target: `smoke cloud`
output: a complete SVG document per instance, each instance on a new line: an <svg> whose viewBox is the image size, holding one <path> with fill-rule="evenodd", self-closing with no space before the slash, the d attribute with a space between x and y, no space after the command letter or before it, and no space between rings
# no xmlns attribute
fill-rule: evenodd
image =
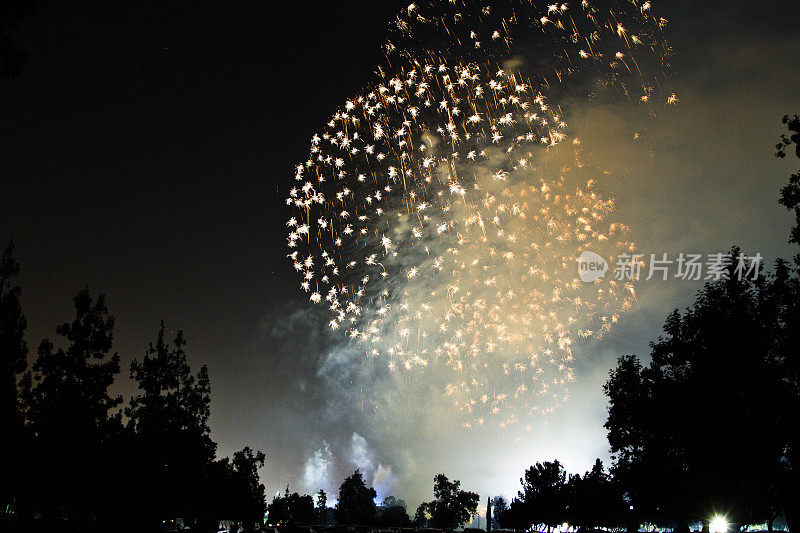
<svg viewBox="0 0 800 533"><path fill-rule="evenodd" d="M680 89L678 106L658 108L646 121L632 104L564 98L561 102L572 135L582 142L537 151L526 174L496 164L501 155L490 152L481 163L439 167L436 176L457 172L489 192L521 195L523 186L497 184L497 171L515 172L521 184L564 178L572 190L593 178L598 196L616 199L610 217L631 227L623 240L634 242L641 253L724 253L734 241L747 252L761 252L767 259L793 254L784 244L792 219L776 205L776 195L788 173L772 155L772 146L780 131L780 117L800 104L786 95L800 60L782 53L797 39L797 28L789 34L776 32L756 43L736 37L739 30L747 34L750 17L700 10L694 23L705 31L672 34L679 57L691 50L697 57L679 64L672 84ZM601 336L572 336L573 379L551 412L529 417L525 398L535 398L536 405L552 405L535 394L525 394L517 405L518 423L502 426L490 424L464 429L464 411L454 404L459 391L446 397L441 391L452 380L452 367L440 364L432 354L426 367L393 373L359 341L325 327L330 317L319 306L303 307L271 331L271 343L290 346L287 353L302 354L302 370L294 354L269 366L289 365L294 375L287 376L283 412L292 412L292 403L302 402L307 423L289 433L305 444L273 461L277 472L266 477L274 484L287 480L300 483L309 492L322 488L332 494L351 471L358 467L382 497L392 493L413 505L431 498L433 475L442 472L485 497L501 493L514 496L524 469L537 461L559 458L573 473L588 469L596 456L608 462L608 447L602 425L607 411L601 387L617 357L625 353L648 354L647 342L656 338L669 311L688 305L701 284L676 280L636 284L636 298L627 309L620 306L618 322ZM430 319L432 324L452 302L452 288L431 298L429 284L408 284L408 270L415 266L424 274L437 268L437 257L447 254L448 243L431 239L412 253L386 257L386 268L403 274L384 280L388 290L414 305L431 301ZM480 385L516 392L502 365L480 373L487 379ZM380 338L399 339L405 326L391 315L378 326ZM400 218L385 232L395 244L416 225L412 217ZM511 266L504 289L520 293L530 289L528 280ZM496 298L494 288L468 283L474 300ZM447 217L460 220L468 219L470 207L453 202ZM443 338L431 332L427 337L413 341L433 351ZM498 362L520 362L517 352L498 350L492 355ZM766 66L762 57L784 57L784 64L777 68ZM569 331L594 328L599 315ZM499 246L496 233L487 235L486 247ZM522 234L526 228L511 226L507 231ZM517 69L526 58L514 58Z"/></svg>

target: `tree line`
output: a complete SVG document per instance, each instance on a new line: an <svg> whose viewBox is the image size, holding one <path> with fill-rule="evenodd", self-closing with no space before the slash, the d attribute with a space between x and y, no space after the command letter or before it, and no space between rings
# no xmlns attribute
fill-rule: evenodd
<svg viewBox="0 0 800 533"><path fill-rule="evenodd" d="M20 268L13 256L13 240L0 257L0 440L3 474L0 478L0 516L8 527L12 516L17 527L85 531L118 531L155 529L162 520L179 517L188 520L221 518L262 522L264 510L264 486L260 483L257 470L264 465L264 454L247 447L228 458L216 459L216 444L209 435L210 383L205 364L194 373L187 361L187 341L181 331L167 339L163 321L143 357L130 363L129 373L138 393L127 401L110 391L121 370L119 355L113 351L114 318L109 314L103 295L93 297L87 288L74 297L74 318L56 327L57 340L43 339L32 355L24 337L27 322L21 306L21 291L15 280Z"/></svg>
<svg viewBox="0 0 800 533"><path fill-rule="evenodd" d="M267 520L269 524L291 528L298 525L333 526L361 526L381 528L423 528L427 527L450 530L463 526L477 513L478 493L462 490L459 479L451 481L445 474L436 474L433 485L434 499L419 505L413 519L408 516L406 502L393 496L384 497L381 505L376 505L377 494L373 487L368 487L359 469L347 477L339 487L338 500L333 508L327 508L327 495L321 488L316 494L316 505L311 495L290 494L288 486L283 496L277 494L268 508Z"/></svg>
<svg viewBox="0 0 800 533"><path fill-rule="evenodd" d="M599 460L589 473L567 477L559 461L539 463L527 470L521 481L522 489L509 505L500 497L493 502L494 520L502 527L523 530L536 526L550 529L565 522L582 528L637 529L645 523L666 527L680 533L688 531L690 524L700 523L707 533L712 516L723 516L733 528L764 523L771 532L775 519L782 515L790 530L794 530L800 506L796 451L800 422L800 253L791 262L778 258L772 272L759 271L757 278L734 275L740 250L733 246L726 274L720 280L706 283L685 312L673 311L664 322L664 334L651 344L649 362L630 354L620 357L603 389L610 403L606 425L613 463L607 473ZM795 214L795 223L789 242L800 245L800 170L781 191L780 203ZM800 116L783 118L788 130L777 145L777 156L784 159L791 150L800 158Z"/></svg>
<svg viewBox="0 0 800 533"><path fill-rule="evenodd" d="M559 460L539 462L527 469L520 480L521 489L510 503L500 496L492 498L487 515L487 522L504 529L527 531L532 527L549 531L565 523L582 531L590 531L602 528L613 530L625 529L630 521L629 506L622 488L605 469L601 461L597 459L592 468L583 475L578 474L568 475Z"/></svg>
<svg viewBox="0 0 800 533"><path fill-rule="evenodd" d="M791 530L800 506L795 448L800 430L800 253L791 262L778 258L772 272L764 272L756 280L736 278L730 267L727 278L705 285L692 305L682 313L675 311L665 320L664 334L652 343L649 364L632 355L621 356L604 389L611 403L606 426L615 462L612 470L639 515L655 523L669 521L685 532L688 522L704 519L715 512L724 514L735 524L767 523L770 530L774 519L782 513ZM800 170L781 191L780 203L794 213L796 224L790 235L790 243L800 244ZM776 147L778 157L783 158L792 150L800 159L800 116L783 117L788 129ZM734 247L731 256L736 257L740 251Z"/></svg>

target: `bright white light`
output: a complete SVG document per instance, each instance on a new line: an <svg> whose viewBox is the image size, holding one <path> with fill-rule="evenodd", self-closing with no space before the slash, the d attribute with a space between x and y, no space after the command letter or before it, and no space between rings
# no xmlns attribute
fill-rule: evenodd
<svg viewBox="0 0 800 533"><path fill-rule="evenodd" d="M728 529L729 525L728 521L725 517L720 515L714 516L709 525L709 529L710 533L726 533Z"/></svg>

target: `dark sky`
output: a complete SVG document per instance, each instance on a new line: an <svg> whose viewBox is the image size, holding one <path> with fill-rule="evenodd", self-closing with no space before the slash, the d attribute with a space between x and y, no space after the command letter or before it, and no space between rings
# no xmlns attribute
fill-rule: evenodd
<svg viewBox="0 0 800 533"><path fill-rule="evenodd" d="M30 62L20 77L1 84L0 162L3 190L0 200L0 235L16 239L25 310L29 319L28 342L33 347L71 314L71 297L84 286L105 294L116 323L116 346L125 361L142 355L162 318L170 329L183 328L190 341L192 363L208 362L212 379L214 435L224 454L252 442L262 447L269 432L271 458L292 446L285 433L263 426L272 400L293 385L274 378L289 369L263 369L271 353L264 340L264 324L290 309L286 302L298 296L284 249L285 210L282 200L293 166L306 152L313 131L347 96L361 87L381 57L380 45L395 9L387 2L236 2L134 2L53 2L35 18L23 24L16 35ZM277 425L284 412L267 415Z"/></svg>
<svg viewBox="0 0 800 533"><path fill-rule="evenodd" d="M40 16L21 27L18 40L31 57L23 76L3 84L2 147L4 189L2 216L3 233L16 237L28 287L27 309L34 325L62 316L70 294L87 284L106 293L120 321L119 348L127 348L129 331L140 331L162 316L171 325L186 328L197 342L205 331L224 344L241 341L269 301L281 301L292 294L283 281L287 271L274 227L285 220L275 189L305 150L314 125L357 87L379 57L379 44L392 9L369 2L319 3L240 2L235 10L217 2L144 3L102 2L81 7L55 1ZM134 316L136 327L124 327Z"/></svg>
<svg viewBox="0 0 800 533"><path fill-rule="evenodd" d="M397 446L347 415L326 427L324 390L315 382L314 349L326 344L304 308L285 250L283 200L295 164L306 157L309 139L345 99L365 84L381 58L380 45L399 2L379 1L293 2L110 2L53 2L14 33L30 60L20 77L0 83L0 180L0 237L16 239L24 306L30 325L27 338L32 348L71 314L71 297L84 286L105 294L116 321L116 347L125 362L142 355L162 318L169 329L182 328L188 337L192 364L208 363L212 381L212 431L223 455L250 444L268 453L263 479L271 491L290 483L302 489L303 462L328 442L333 456L346 457L357 449L354 432L367 433L375 463L394 465L400 496L418 497L440 467L476 460L474 455L430 461L421 484L407 476L409 446ZM628 144L614 144L613 108L593 109L574 119L598 148L595 164L609 169L621 212L640 230L640 239L647 251L725 251L734 241L773 258L791 253L785 242L792 219L776 203L779 188L793 169L772 157L782 114L800 112L800 13L796 2L663 2L654 2L670 21L668 36L676 50L674 78L682 103L652 127L651 150L634 151ZM584 430L566 448L539 443L542 453L563 453L569 466L584 468L604 450L600 385L617 354L645 350L670 308L686 306L699 285L673 285L643 291L640 309L602 345L590 347L601 355L582 365L591 409L577 405L553 425ZM536 447L522 450L494 482L504 491L521 473L520 466L542 459ZM484 471L467 469L455 476L478 482ZM502 446L488 451L502 458Z"/></svg>

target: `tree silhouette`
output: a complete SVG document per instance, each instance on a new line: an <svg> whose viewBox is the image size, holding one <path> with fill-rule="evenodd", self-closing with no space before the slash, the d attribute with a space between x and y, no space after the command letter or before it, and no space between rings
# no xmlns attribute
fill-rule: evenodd
<svg viewBox="0 0 800 533"><path fill-rule="evenodd" d="M232 461L232 471L230 477L232 481L233 507L228 509L228 513L221 515L253 522L262 522L266 508L265 503L265 486L260 482L258 470L265 465L265 454L259 451L254 453L250 447L246 447L240 451L235 452Z"/></svg>
<svg viewBox="0 0 800 533"><path fill-rule="evenodd" d="M129 430L133 432L133 449L137 455L137 476L141 485L147 485L138 494L142 508L155 519L198 516L198 505L210 484L205 476L214 460L216 445L209 436L208 420L210 413L210 386L207 369L203 364L195 376L190 369L185 351L186 341L182 333L178 331L171 345L165 341L164 325L162 321L155 343L151 343L142 361L134 360L131 364L131 376L141 393L132 399L126 411Z"/></svg>
<svg viewBox="0 0 800 533"><path fill-rule="evenodd" d="M601 461L597 459L592 468L582 476L577 474L570 477L566 488L568 495L567 521L574 526L584 529L592 530L601 527L609 529L615 529L620 526L624 515L624 502L622 493L610 476L605 470Z"/></svg>
<svg viewBox="0 0 800 533"><path fill-rule="evenodd" d="M376 525L383 529L410 527L412 523L409 517L403 500L398 500L393 496L389 496L384 499L382 506L377 509L377 518Z"/></svg>
<svg viewBox="0 0 800 533"><path fill-rule="evenodd" d="M377 495L374 489L366 486L360 470L356 470L352 475L346 478L339 488L339 498L336 506L335 517L339 525L356 525L369 526L375 524L376 514L376 507L374 501Z"/></svg>
<svg viewBox="0 0 800 533"><path fill-rule="evenodd" d="M116 459L110 456L110 441L121 427L119 413L111 413L123 400L119 397L112 397L108 390L119 370L119 356L111 353L114 319L109 315L102 294L94 301L87 290L83 290L74 299L76 319L57 327L57 334L69 342L67 347L56 349L51 341L44 339L40 345L32 373L27 376L26 404L28 421L35 439L33 448L36 488L42 514L48 519L53 517L57 508L77 520L88 520L113 496L107 492L106 466Z"/></svg>
<svg viewBox="0 0 800 533"><path fill-rule="evenodd" d="M315 511L313 498L309 495L299 495L297 492L290 494L288 485L287 487L284 496L276 496L268 507L269 518L270 524L278 524L288 526L292 526L301 524L310 525L314 518L314 511Z"/></svg>
<svg viewBox="0 0 800 533"><path fill-rule="evenodd" d="M800 475L795 467L797 462L796 451L800 433L797 420L800 415L800 344L800 281L797 276L800 265L800 252L795 257L794 269L785 261L777 261L774 280L766 289L768 293L767 305L775 311L774 316L777 326L775 334L774 361L779 370L784 387L785 396L778 409L785 439L784 472L780 485L781 502L790 528L796 523L796 509L800 508ZM794 210L796 223L789 241L800 245L800 170L790 176L789 182L781 191L780 203L788 209ZM782 122L788 126L789 135L783 134L777 148L777 157L786 157L787 151L794 144L794 154L800 159L800 116L784 117Z"/></svg>
<svg viewBox="0 0 800 533"><path fill-rule="evenodd" d="M518 496L512 499L507 509L500 515L499 524L503 529L521 530L525 531L529 530L532 522L527 506Z"/></svg>
<svg viewBox="0 0 800 533"><path fill-rule="evenodd" d="M790 210L794 210L796 218L796 225L793 229L791 235L790 242L800 244L800 170L791 176L789 183L781 191L780 203ZM783 123L786 124L789 130L789 135L783 134L779 143L776 145L777 151L776 155L780 158L785 158L788 150L793 144L795 148L795 155L800 159L800 116L796 115L792 117L786 115L783 119Z"/></svg>
<svg viewBox="0 0 800 533"><path fill-rule="evenodd" d="M315 524L321 525L325 525L327 522L327 495L323 489L319 489L317 493L317 499L315 511Z"/></svg>
<svg viewBox="0 0 800 533"><path fill-rule="evenodd" d="M677 448L672 447L670 441L655 434L651 427L662 414L655 410L658 406L651 406L649 382L645 378L640 360L632 355L626 355L619 358L617 367L611 371L609 379L603 388L609 399L608 418L604 426L608 429L608 440L615 459L612 471L615 478L624 488L635 509L646 514L653 523L660 523L665 515L679 516L684 506L682 486L688 483L685 464ZM665 404L667 415L672 415L669 406ZM659 483L653 483L652 479L658 479ZM676 320L673 316L667 322Z"/></svg>
<svg viewBox="0 0 800 533"><path fill-rule="evenodd" d="M493 524L503 528L507 527L504 523L504 518L505 514L508 509L508 505L505 499L501 496L497 496L492 499L493 515Z"/></svg>
<svg viewBox="0 0 800 533"><path fill-rule="evenodd" d="M423 502L417 507L412 523L413 527L419 530L428 526L429 508L428 510L429 505L427 502Z"/></svg>
<svg viewBox="0 0 800 533"><path fill-rule="evenodd" d="M492 513L492 505L491 498L487 498L486 522L486 529L487 533L491 532L493 520Z"/></svg>
<svg viewBox="0 0 800 533"><path fill-rule="evenodd" d="M430 515L428 522L431 527L451 530L464 525L476 514L479 498L477 493L461 490L459 480L450 481L444 474L437 474L434 479L434 499L426 504L426 510Z"/></svg>
<svg viewBox="0 0 800 533"><path fill-rule="evenodd" d="M20 267L13 257L14 243L12 239L0 258L0 432L3 436L0 440L0 455L3 459L5 472L0 479L0 510L14 505L21 489L22 461L26 448L23 443L24 435L24 421L18 399L19 393L19 379L26 370L28 348L23 336L28 323L22 311L21 300L21 289L14 283Z"/></svg>
<svg viewBox="0 0 800 533"><path fill-rule="evenodd" d="M564 522L566 515L567 495L566 490L566 474L562 465L558 460L537 463L526 470L524 476L521 480L522 489L518 494L518 499L524 504L524 508L527 512L527 522L531 525L542 525L547 526L548 530Z"/></svg>
<svg viewBox="0 0 800 533"><path fill-rule="evenodd" d="M672 520L685 532L691 520L707 520L717 509L725 509L731 521L756 524L775 517L775 493L781 475L785 441L779 415L784 386L772 356L776 334L775 306L766 298L768 281L739 280L734 271L736 260L729 266L728 278L706 284L691 307L682 314L676 311L665 320L664 335L651 345L652 362L644 369L635 357L622 357L605 387L610 403L607 425L612 451L616 454L615 473L626 487L635 506L645 509L651 518ZM730 255L737 257L740 251L734 247Z"/></svg>
<svg viewBox="0 0 800 533"><path fill-rule="evenodd" d="M45 338L39 346L36 359L27 373L27 346L23 337L26 323L20 304L20 288L13 282L20 268L12 256L13 241L0 258L0 428L4 466L0 482L0 529L5 529L9 519L22 527L48 531L65 527L71 531L139 531L167 518L229 518L260 523L264 510L264 486L259 482L258 471L264 465L265 455L246 447L229 459L215 460L216 445L210 437L210 383L205 365L194 374L188 364L183 334L179 331L171 344L165 341L164 324L142 360L131 363L131 377L141 391L126 407L127 426L122 424L121 397L109 393L119 369L119 356L112 352L114 319L109 314L102 294L94 301L87 288L74 297L75 319L55 328L64 345L60 346ZM294 495L290 502L296 516L310 524L313 508L305 514L305 497Z"/></svg>

